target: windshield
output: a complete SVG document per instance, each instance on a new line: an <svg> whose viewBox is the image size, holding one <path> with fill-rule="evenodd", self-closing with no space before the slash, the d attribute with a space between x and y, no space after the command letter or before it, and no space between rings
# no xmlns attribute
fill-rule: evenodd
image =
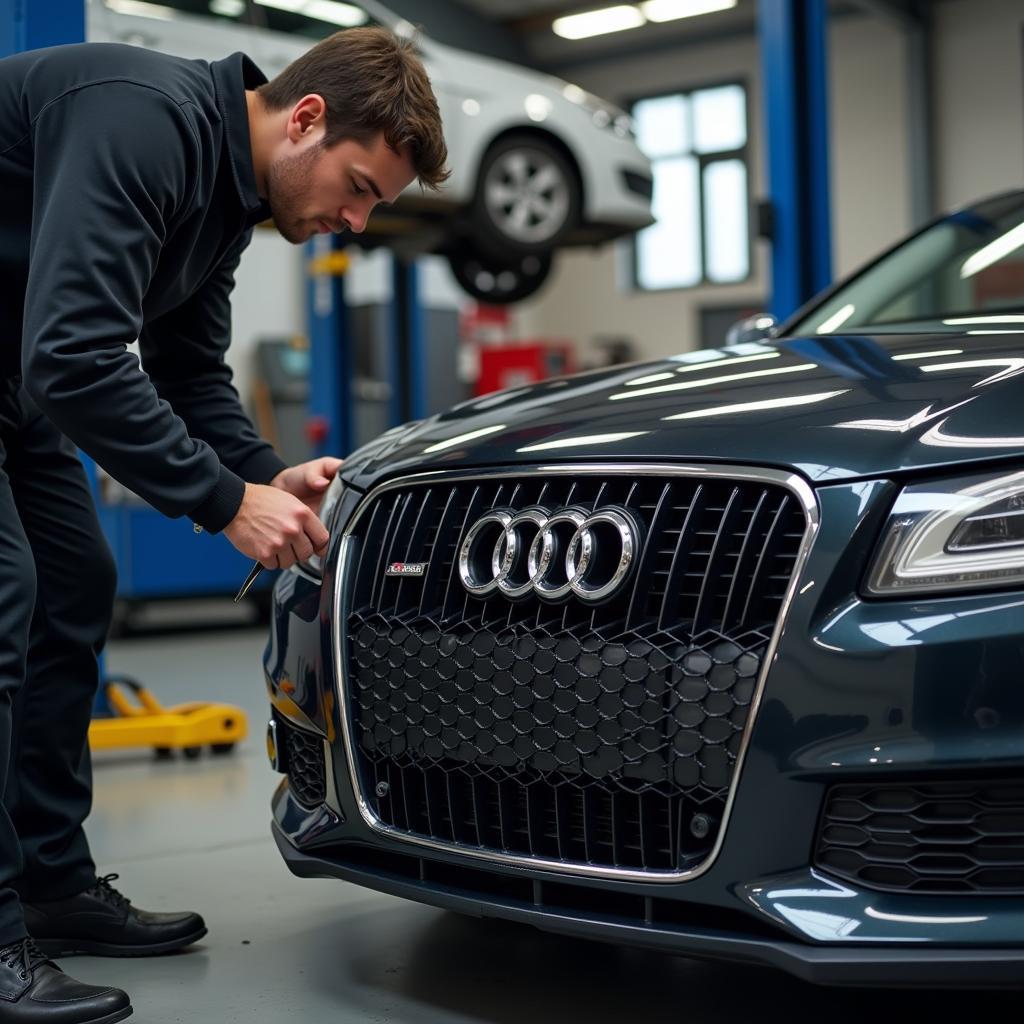
<svg viewBox="0 0 1024 1024"><path fill-rule="evenodd" d="M822 303L785 330L789 335L847 333L869 330L873 333L963 333L973 328L998 330L1000 325L1020 330L1024 325L1024 192L1001 196L953 214L933 224L848 281Z"/></svg>

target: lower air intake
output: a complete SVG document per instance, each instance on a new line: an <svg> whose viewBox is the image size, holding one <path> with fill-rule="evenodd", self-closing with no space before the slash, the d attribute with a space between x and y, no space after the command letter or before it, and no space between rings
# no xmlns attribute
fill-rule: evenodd
<svg viewBox="0 0 1024 1024"><path fill-rule="evenodd" d="M290 789L296 800L305 807L315 807L324 802L326 791L324 742L321 737L278 721L278 730L282 737Z"/></svg>
<svg viewBox="0 0 1024 1024"><path fill-rule="evenodd" d="M816 848L815 863L826 872L872 889L933 894L1024 894L1024 781L1019 780L871 785L845 785L832 787L828 792Z"/></svg>

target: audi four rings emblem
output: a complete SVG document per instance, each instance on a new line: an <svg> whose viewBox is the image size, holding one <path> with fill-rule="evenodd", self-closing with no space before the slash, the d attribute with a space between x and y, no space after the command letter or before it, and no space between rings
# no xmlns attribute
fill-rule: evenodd
<svg viewBox="0 0 1024 1024"><path fill-rule="evenodd" d="M536 505L519 511L494 509L477 519L466 533L459 552L459 573L466 590L481 598L497 592L513 600L532 593L548 601L560 601L573 594L583 601L595 604L613 595L629 576L639 550L640 528L633 516L623 508L608 505L591 511L573 506L552 511Z"/></svg>

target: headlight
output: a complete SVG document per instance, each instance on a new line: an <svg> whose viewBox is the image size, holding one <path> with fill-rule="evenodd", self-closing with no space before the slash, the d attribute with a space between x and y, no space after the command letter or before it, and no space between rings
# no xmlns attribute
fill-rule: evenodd
<svg viewBox="0 0 1024 1024"><path fill-rule="evenodd" d="M320 509L319 518L329 532L333 532L334 522L345 489L339 472L331 482L324 496ZM297 563L300 569L317 580L322 579L322 554L315 553L305 561Z"/></svg>
<svg viewBox="0 0 1024 1024"><path fill-rule="evenodd" d="M590 114L593 122L599 128L609 128L622 138L630 138L634 137L634 126L632 118L622 110L573 84L567 83L562 86L562 94L571 102L581 107Z"/></svg>
<svg viewBox="0 0 1024 1024"><path fill-rule="evenodd" d="M913 485L904 489L895 503L867 582L868 594L883 596L1024 585L1024 471L994 477L990 473L939 483Z"/></svg>

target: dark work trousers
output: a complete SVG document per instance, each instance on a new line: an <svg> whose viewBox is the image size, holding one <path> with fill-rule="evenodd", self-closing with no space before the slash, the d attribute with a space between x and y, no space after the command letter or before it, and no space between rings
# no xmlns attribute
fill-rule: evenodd
<svg viewBox="0 0 1024 1024"><path fill-rule="evenodd" d="M91 806L92 779L87 733L98 682L98 658L109 628L116 578L112 556L100 530L88 483L73 446L37 409L18 381L0 381L0 789L4 793L0 819L0 947L25 935L20 901L60 899L89 888L95 881L95 869L82 826Z"/></svg>

